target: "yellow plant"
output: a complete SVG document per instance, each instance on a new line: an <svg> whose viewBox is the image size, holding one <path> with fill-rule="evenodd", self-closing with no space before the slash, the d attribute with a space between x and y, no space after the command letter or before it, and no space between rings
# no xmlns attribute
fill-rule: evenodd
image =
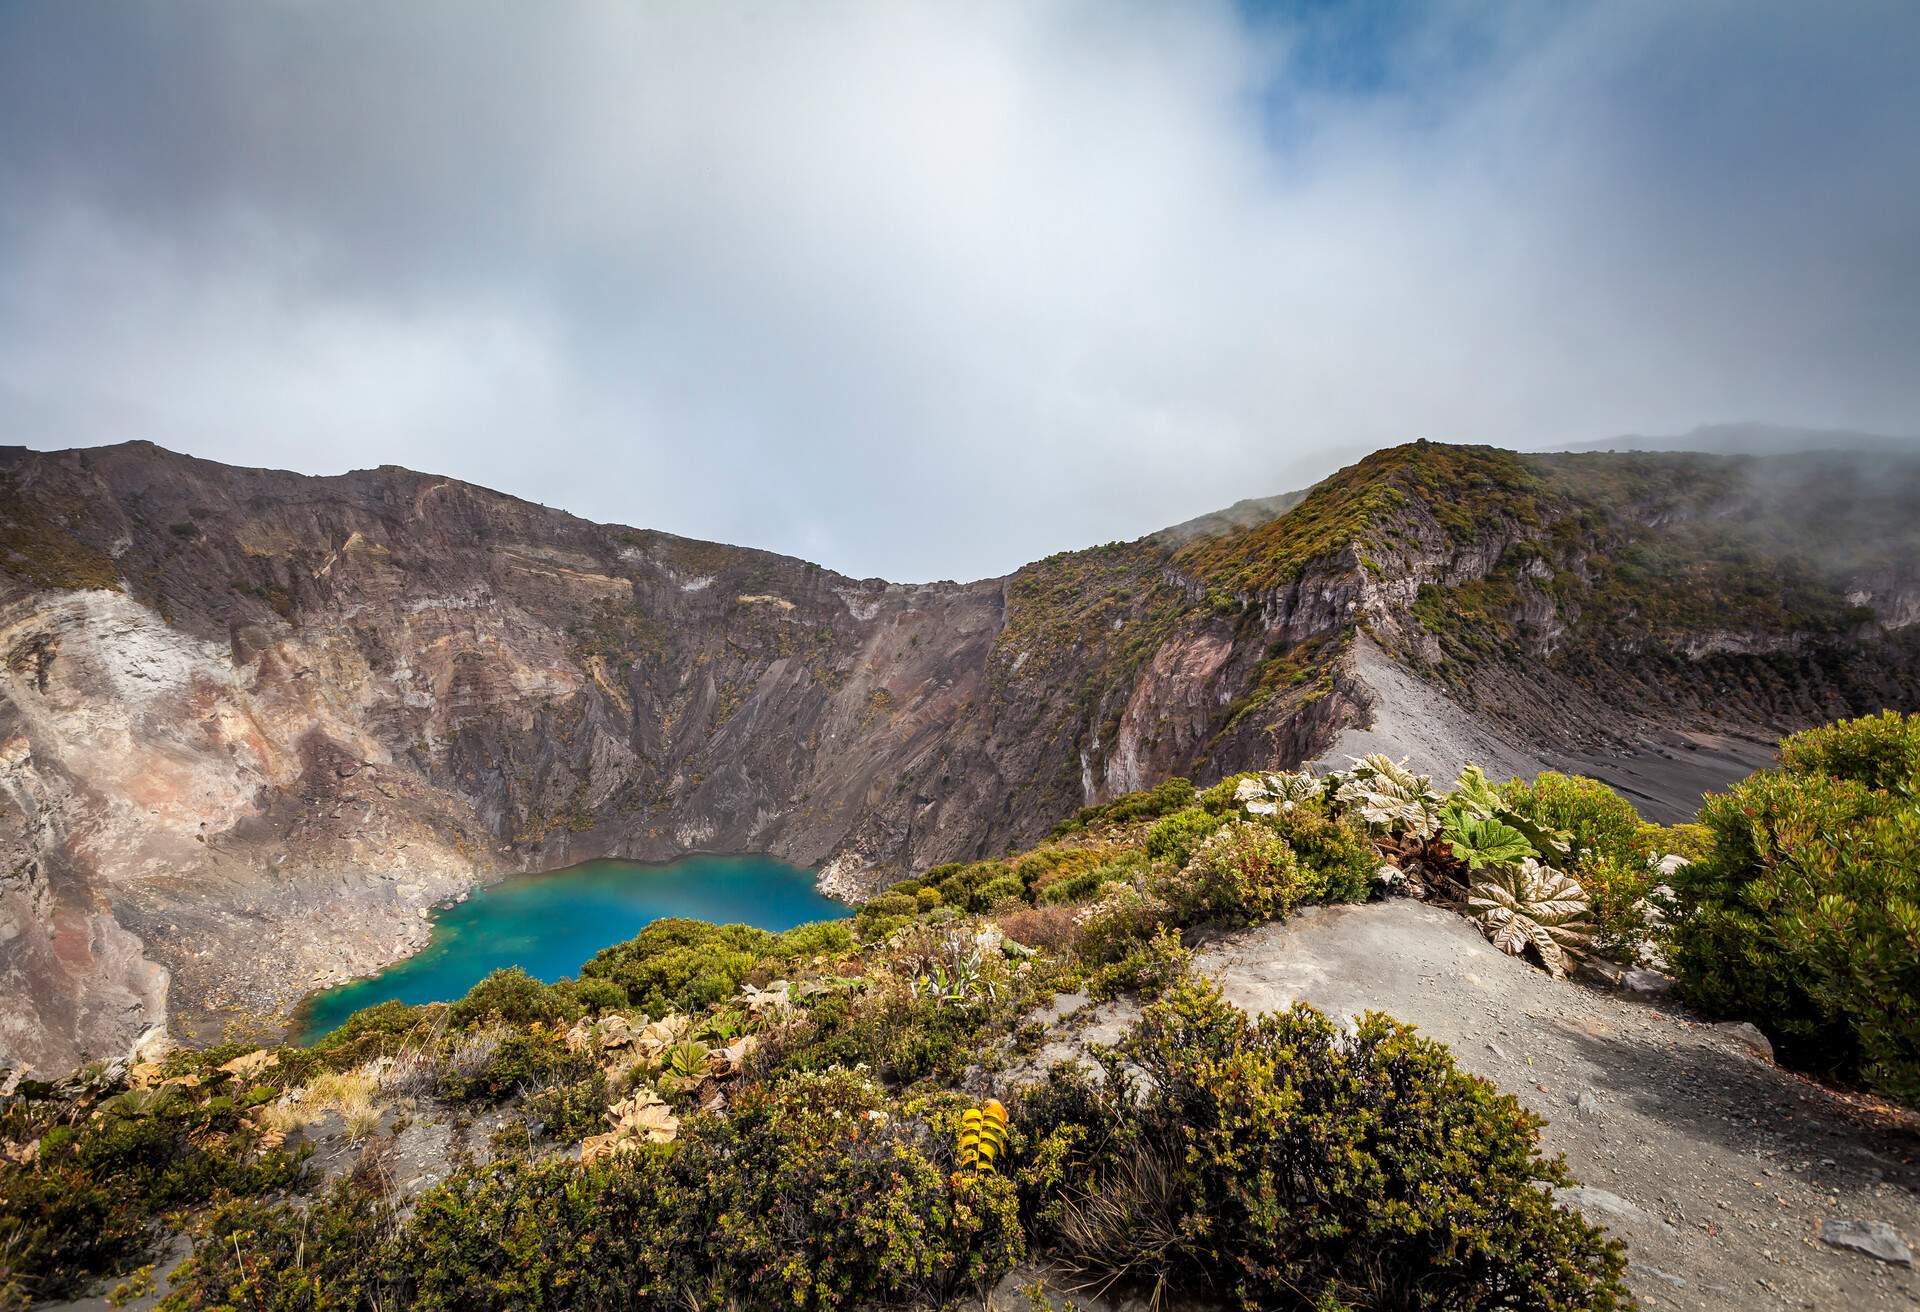
<svg viewBox="0 0 1920 1312"><path fill-rule="evenodd" d="M1008 1116L1000 1101L989 1099L979 1108L969 1109L962 1115L957 1147L960 1166L982 1174L994 1172L998 1161L1004 1156L1007 1139Z"/></svg>
<svg viewBox="0 0 1920 1312"><path fill-rule="evenodd" d="M369 1136L379 1125L380 1111L374 1097L379 1086L380 1063L374 1062L349 1072L323 1072L302 1088L293 1091L260 1110L259 1119L264 1129L284 1136L295 1128L313 1124L329 1112L338 1112L342 1118L349 1138L358 1140Z"/></svg>

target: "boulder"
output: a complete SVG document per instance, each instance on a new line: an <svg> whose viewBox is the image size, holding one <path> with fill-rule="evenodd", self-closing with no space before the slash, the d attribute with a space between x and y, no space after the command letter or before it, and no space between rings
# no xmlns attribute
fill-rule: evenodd
<svg viewBox="0 0 1920 1312"><path fill-rule="evenodd" d="M1729 1022L1714 1025L1714 1030L1770 1064L1774 1061L1774 1053L1770 1040L1755 1026L1749 1022Z"/></svg>
<svg viewBox="0 0 1920 1312"><path fill-rule="evenodd" d="M1914 1264L1912 1251L1892 1226L1885 1222L1832 1218L1822 1222L1820 1238L1828 1245L1860 1252L1886 1263L1911 1268Z"/></svg>

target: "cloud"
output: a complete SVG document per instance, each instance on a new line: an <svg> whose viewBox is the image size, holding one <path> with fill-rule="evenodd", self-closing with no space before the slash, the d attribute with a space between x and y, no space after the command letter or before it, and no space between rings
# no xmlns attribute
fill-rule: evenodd
<svg viewBox="0 0 1920 1312"><path fill-rule="evenodd" d="M1910 143L1920 112L1920 14L1897 3L1234 8L1060 3L921 5L281 3L11 7L0 21L0 316L0 438L46 447L143 438L225 460L328 472L390 461L455 474L588 515L790 551L854 573L909 578L995 574L1048 551L1135 534L1241 498L1303 484L1355 450L1418 436L1535 445L1745 416L1910 433L1920 420L1920 160Z"/></svg>

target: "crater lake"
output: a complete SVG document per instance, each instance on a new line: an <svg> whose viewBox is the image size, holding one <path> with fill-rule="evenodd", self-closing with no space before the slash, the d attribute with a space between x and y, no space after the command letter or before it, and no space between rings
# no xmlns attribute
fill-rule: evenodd
<svg viewBox="0 0 1920 1312"><path fill-rule="evenodd" d="M434 911L431 940L421 951L369 977L320 992L307 999L296 1016L294 1029L300 1043L311 1043L337 1027L356 1010L394 999L411 1004L457 1000L491 971L517 965L545 983L577 975L582 965L600 950L630 938L656 919L680 917L780 931L805 923L846 917L853 909L817 891L813 872L764 857L696 855L663 864L600 859L557 871L513 876L480 888L464 901Z"/></svg>

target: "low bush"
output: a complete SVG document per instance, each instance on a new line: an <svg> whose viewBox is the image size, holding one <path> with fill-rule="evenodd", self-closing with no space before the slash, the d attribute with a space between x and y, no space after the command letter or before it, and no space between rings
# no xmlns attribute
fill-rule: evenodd
<svg viewBox="0 0 1920 1312"><path fill-rule="evenodd" d="M403 1226L387 1201L344 1182L311 1206L249 1205L220 1209L164 1304L170 1312L222 1307L305 1310L400 1306L439 1312L517 1312L624 1307L786 1307L803 1310L875 1305L943 1306L988 1286L1025 1254L1014 1181L995 1174L955 1174L951 1147L959 1112L954 1097L901 1105L864 1075L842 1070L747 1089L727 1118L695 1117L680 1142L611 1157L586 1168L566 1157L536 1164L516 1155L460 1170L421 1197Z"/></svg>
<svg viewBox="0 0 1920 1312"><path fill-rule="evenodd" d="M570 1021L579 1017L584 1009L575 998L572 989L546 985L517 966L491 972L448 1010L448 1023L454 1029L467 1029L487 1021L516 1025ZM595 980L593 984L603 986L611 981Z"/></svg>
<svg viewBox="0 0 1920 1312"><path fill-rule="evenodd" d="M1269 822L1317 879L1315 897L1328 902L1364 902L1371 893L1382 861L1363 825L1352 816L1334 816L1319 802L1300 802L1270 818Z"/></svg>
<svg viewBox="0 0 1920 1312"><path fill-rule="evenodd" d="M1166 861L1174 869L1182 868L1200 842L1226 822L1226 817L1196 807L1176 812L1159 821L1147 833L1143 848L1149 858Z"/></svg>
<svg viewBox="0 0 1920 1312"><path fill-rule="evenodd" d="M1288 843L1266 824L1234 819L1211 834L1198 845L1178 878L1166 882L1170 898L1184 923L1213 921L1229 924L1250 924L1285 916L1300 900L1321 891L1312 871L1304 870Z"/></svg>
<svg viewBox="0 0 1920 1312"><path fill-rule="evenodd" d="M1185 778L1175 776L1146 791L1132 793L1104 804L1087 807L1054 828L1053 837L1061 837L1100 824L1123 824L1167 815L1192 805L1196 796L1193 784Z"/></svg>
<svg viewBox="0 0 1920 1312"><path fill-rule="evenodd" d="M884 938L917 915L920 909L917 896L889 889L875 895L862 905L855 918L855 930L863 940L872 941Z"/></svg>
<svg viewBox="0 0 1920 1312"><path fill-rule="evenodd" d="M606 1114L610 1104L607 1076L603 1070L595 1069L590 1073L550 1084L529 1097L526 1105L528 1113L539 1123L542 1133L557 1142L576 1143L589 1136L606 1130Z"/></svg>
<svg viewBox="0 0 1920 1312"><path fill-rule="evenodd" d="M1255 1021L1223 1001L1213 985L1186 976L1154 1004L1108 1062L1104 1089L1066 1073L1016 1106L1016 1118L1035 1161L1023 1183L1028 1214L1093 1281L1115 1278L1180 1304L1222 1301L1250 1309L1353 1307L1608 1309L1629 1307L1622 1250L1576 1214L1555 1204L1546 1188L1568 1182L1562 1163L1538 1155L1538 1119L1492 1087L1457 1070L1446 1048L1378 1015L1367 1015L1351 1037L1304 1005ZM1044 1211L1060 1175L1071 1181L1056 1212Z"/></svg>
<svg viewBox="0 0 1920 1312"><path fill-rule="evenodd" d="M199 1312L203 1309L247 1309L259 1312L355 1312L398 1305L389 1274L398 1222L393 1208L383 1199L345 1179L310 1205L233 1201L214 1209L190 1257L172 1277L170 1293L160 1305L164 1312Z"/></svg>
<svg viewBox="0 0 1920 1312"><path fill-rule="evenodd" d="M1642 823L1632 804L1606 784L1591 778L1548 771L1538 775L1531 783L1514 778L1498 788L1499 796L1511 809L1545 829L1566 831L1571 837L1572 850L1562 859L1559 854L1544 851L1536 854L1577 875L1588 859L1607 858L1619 862L1630 862L1637 854L1637 840Z"/></svg>
<svg viewBox="0 0 1920 1312"><path fill-rule="evenodd" d="M783 968L798 960L849 949L854 939L846 924L824 921L777 934L738 924L719 926L689 919L671 918L650 923L633 939L600 952L582 967L582 980L605 979L624 988L629 1004L656 1016L672 1011L692 1011L732 996L749 974L762 967ZM896 899L906 917L914 914L914 899L901 894L882 894L878 897Z"/></svg>
<svg viewBox="0 0 1920 1312"><path fill-rule="evenodd" d="M9 1279L36 1299L78 1296L100 1274L134 1267L152 1252L154 1221L166 1212L289 1187L304 1179L303 1154L277 1148L261 1151L261 1131L246 1114L251 1098L234 1094L224 1076L207 1086L127 1090L102 1099L72 1122L45 1126L39 1136L39 1157L33 1164L0 1164L0 1243Z"/></svg>
<svg viewBox="0 0 1920 1312"><path fill-rule="evenodd" d="M1709 855L1673 876L1677 903L1670 955L1681 990L1688 999L1713 1013L1750 1020L1771 1036L1783 1061L1842 1078L1858 1078L1897 1098L1920 1101L1920 783L1920 774L1903 777L1920 717L1879 716L1794 736L1782 742L1784 769L1760 772L1704 805L1701 817L1713 837Z"/></svg>
<svg viewBox="0 0 1920 1312"><path fill-rule="evenodd" d="M1053 876L1035 886L1036 902L1044 904L1063 904L1083 902L1095 897L1103 887L1109 883L1132 880L1143 873L1148 863L1145 853L1136 848L1129 848L1116 855L1093 864Z"/></svg>
<svg viewBox="0 0 1920 1312"><path fill-rule="evenodd" d="M1887 709L1878 715L1840 721L1784 738L1780 750L1781 767L1791 774L1821 776L1850 781L1874 790L1911 796L1920 785L1920 714L1905 715Z"/></svg>
<svg viewBox="0 0 1920 1312"><path fill-rule="evenodd" d="M1136 885L1125 884L1108 887L1099 900L1083 909L1078 916L1080 954L1090 964L1101 965L1118 960L1151 937L1170 917L1172 909L1163 899Z"/></svg>

